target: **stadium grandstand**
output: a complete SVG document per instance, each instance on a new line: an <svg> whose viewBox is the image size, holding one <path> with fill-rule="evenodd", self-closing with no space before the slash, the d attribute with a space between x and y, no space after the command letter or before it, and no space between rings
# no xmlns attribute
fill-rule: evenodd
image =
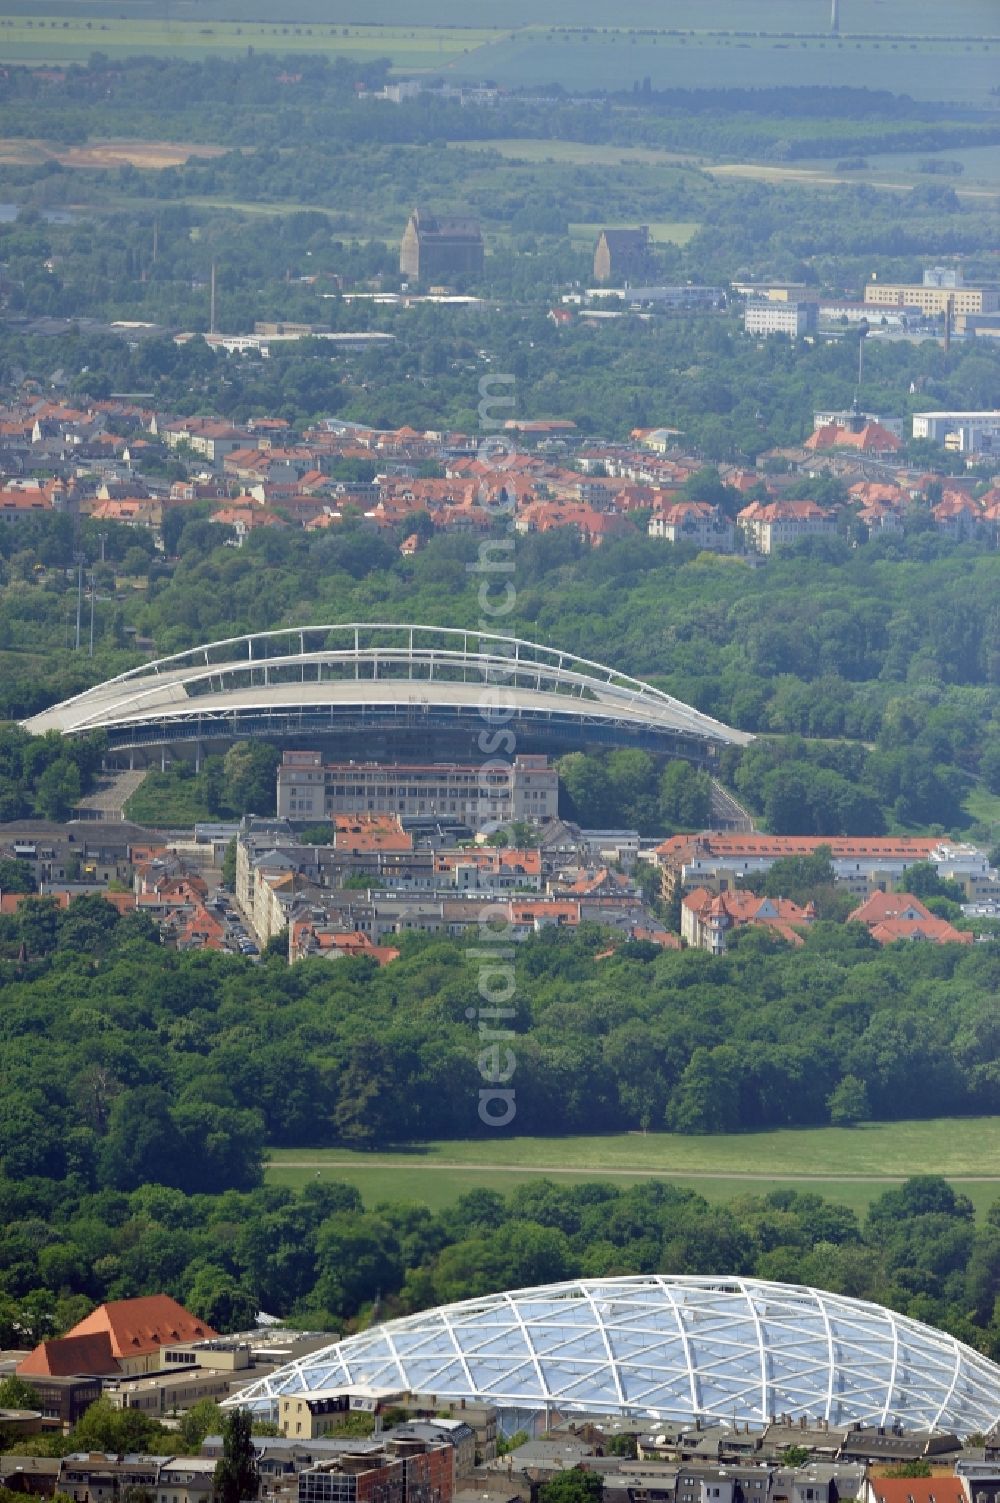
<svg viewBox="0 0 1000 1503"><path fill-rule="evenodd" d="M69 736L103 732L111 759L136 764L181 754L199 761L205 751L248 737L277 740L286 746L333 746L339 755L400 756L508 755L513 740L521 752L633 747L708 763L727 745L744 745L754 738L712 719L651 685L605 665L513 637L453 628L352 623L273 630L217 641L144 664L43 711L23 723L35 735L53 731Z"/></svg>

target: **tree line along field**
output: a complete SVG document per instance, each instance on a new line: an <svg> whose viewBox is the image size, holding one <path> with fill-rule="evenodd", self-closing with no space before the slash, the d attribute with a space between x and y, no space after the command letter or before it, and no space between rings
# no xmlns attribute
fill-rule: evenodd
<svg viewBox="0 0 1000 1503"><path fill-rule="evenodd" d="M438 1141L391 1152L353 1152L343 1149L272 1149L266 1165L266 1182L298 1189L312 1182L342 1181L356 1185L368 1204L405 1198L438 1210L474 1189L490 1189L502 1194L543 1177L569 1184L605 1179L619 1186L658 1177L691 1189L714 1202L742 1193L764 1194L776 1189L811 1191L863 1214L870 1202L912 1174L942 1174L974 1202L980 1216L1000 1197L1000 1173L991 1172L1000 1157L1000 1117L872 1123L857 1127L689 1137L662 1133L540 1139L503 1136L469 1141Z"/></svg>

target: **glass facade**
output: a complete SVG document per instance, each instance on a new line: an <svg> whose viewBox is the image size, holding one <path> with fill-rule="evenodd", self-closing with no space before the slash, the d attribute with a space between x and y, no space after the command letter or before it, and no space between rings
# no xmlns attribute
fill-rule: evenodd
<svg viewBox="0 0 1000 1503"><path fill-rule="evenodd" d="M645 1415L683 1422L697 1418L763 1424L773 1415L787 1414L836 1424L901 1425L908 1429L935 1428L964 1433L989 1430L1000 1418L1000 1368L947 1334L870 1303L812 1289L741 1278L649 1275L565 1283L466 1301L397 1320L355 1335L278 1370L229 1401L268 1411L278 1395L350 1387L484 1400L505 1409Z"/></svg>

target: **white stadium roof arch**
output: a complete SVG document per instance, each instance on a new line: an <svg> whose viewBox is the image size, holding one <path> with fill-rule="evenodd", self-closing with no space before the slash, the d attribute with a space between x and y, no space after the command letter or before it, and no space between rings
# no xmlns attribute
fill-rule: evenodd
<svg viewBox="0 0 1000 1503"><path fill-rule="evenodd" d="M22 723L33 735L53 731L69 736L104 731L113 749L242 736L303 737L372 730L384 732L474 730L515 723L522 732L567 743L637 744L667 750L696 746L713 749L749 743L753 737L707 716L651 685L602 664L515 637L465 629L389 623L346 623L284 628L220 640L141 665L39 713Z"/></svg>
<svg viewBox="0 0 1000 1503"><path fill-rule="evenodd" d="M809 1288L740 1277L639 1275L555 1284L467 1300L382 1324L285 1365L224 1402L274 1414L281 1395L357 1391L387 1395L403 1392L482 1401L510 1410L645 1416L673 1422L763 1423L781 1413L837 1425L857 1424L952 1431L960 1435L989 1430L1000 1420L1000 1367L947 1334L870 1302Z"/></svg>

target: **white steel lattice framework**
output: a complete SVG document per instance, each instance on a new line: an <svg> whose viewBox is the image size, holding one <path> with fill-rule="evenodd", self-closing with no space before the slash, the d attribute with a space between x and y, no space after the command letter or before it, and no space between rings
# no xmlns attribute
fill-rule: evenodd
<svg viewBox="0 0 1000 1503"><path fill-rule="evenodd" d="M217 641L139 666L40 713L24 723L32 734L106 732L113 747L139 746L234 735L282 736L373 728L405 731L417 728L466 729L514 722L541 735L668 746L682 741L717 748L754 739L698 711L649 684L599 663L517 638L476 631L411 624L349 623L285 628Z"/></svg>
<svg viewBox="0 0 1000 1503"><path fill-rule="evenodd" d="M809 1288L741 1278L652 1275L563 1283L465 1301L384 1324L290 1363L225 1402L273 1413L280 1395L358 1390L385 1394L405 1392L488 1401L503 1409L642 1415L687 1423L699 1417L721 1422L762 1423L780 1413L836 1424L901 1425L908 1429L938 1428L962 1434L989 1430L1000 1418L1000 1367L948 1335L877 1305Z"/></svg>

